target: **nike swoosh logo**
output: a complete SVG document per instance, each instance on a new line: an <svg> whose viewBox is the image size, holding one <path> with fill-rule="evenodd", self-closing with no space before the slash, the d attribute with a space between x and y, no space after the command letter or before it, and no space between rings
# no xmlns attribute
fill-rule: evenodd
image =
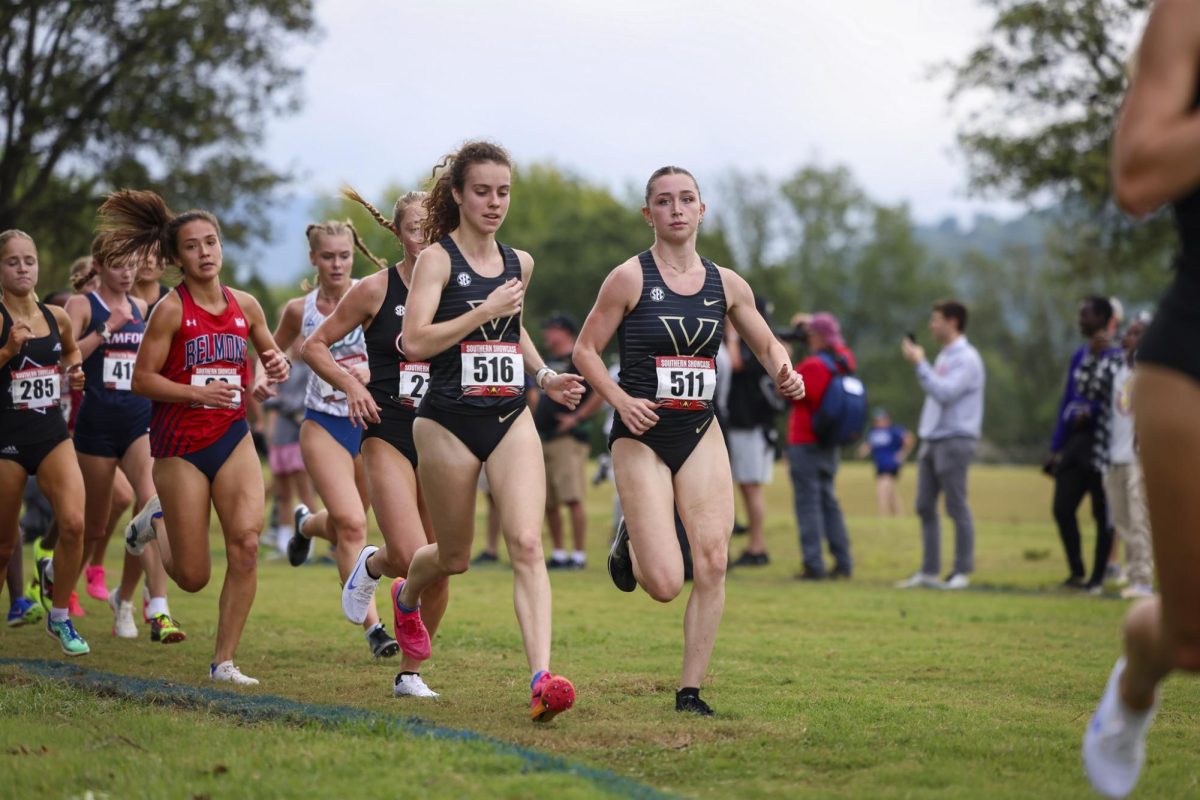
<svg viewBox="0 0 1200 800"><path fill-rule="evenodd" d="M505 415L501 415L498 420L502 423L506 422L506 421L522 409L517 408Z"/></svg>
<svg viewBox="0 0 1200 800"><path fill-rule="evenodd" d="M703 431L711 421L712 417L711 417L701 425L696 428L696 433L700 435Z"/></svg>
<svg viewBox="0 0 1200 800"><path fill-rule="evenodd" d="M704 306L708 307L714 305L719 302L719 299L714 299L710 300L704 300L703 302Z"/></svg>

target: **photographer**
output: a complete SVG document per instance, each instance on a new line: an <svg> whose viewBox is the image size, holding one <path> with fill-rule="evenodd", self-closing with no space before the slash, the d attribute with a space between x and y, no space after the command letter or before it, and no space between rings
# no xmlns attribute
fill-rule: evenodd
<svg viewBox="0 0 1200 800"><path fill-rule="evenodd" d="M796 370L804 380L807 391L803 399L793 402L788 427L788 458L802 558L802 571L797 577L802 580L821 580L827 577L849 578L853 572L849 540L840 506L833 490L839 457L836 445L821 443L814 429L814 417L834 375L822 356L831 359L843 371L854 372L856 358L844 343L837 318L823 311L810 316L801 314L792 319L794 332L788 337L802 345L807 342L810 354L796 365ZM822 550L822 540L826 540L835 562L833 570L827 572Z"/></svg>

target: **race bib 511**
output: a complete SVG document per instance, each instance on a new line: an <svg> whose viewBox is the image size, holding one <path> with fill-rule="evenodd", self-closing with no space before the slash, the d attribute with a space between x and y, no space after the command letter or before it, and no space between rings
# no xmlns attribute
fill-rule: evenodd
<svg viewBox="0 0 1200 800"><path fill-rule="evenodd" d="M714 396L716 385L716 373L715 360L711 358L691 357L656 357L657 389L657 398L661 407L685 410L702 410L708 408Z"/></svg>

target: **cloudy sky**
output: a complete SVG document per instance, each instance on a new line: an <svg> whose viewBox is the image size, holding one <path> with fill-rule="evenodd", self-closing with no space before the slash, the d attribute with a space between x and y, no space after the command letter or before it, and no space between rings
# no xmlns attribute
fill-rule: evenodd
<svg viewBox="0 0 1200 800"><path fill-rule="evenodd" d="M932 66L966 54L988 27L990 14L975 0L858 0L852 3L817 1L641 0L482 2L478 0L317 0L322 38L292 55L305 70L303 112L272 123L268 132L269 160L295 173L298 198L332 195L346 181L374 199L389 182L413 182L465 138L486 137L503 143L518 162L549 159L621 193L667 162L691 168L702 184L731 167L781 176L808 162L848 165L873 197L890 202L908 201L919 221L929 222L951 213L966 219L975 211L1012 212L1012 207L967 196L964 163L954 149L955 114L946 100L947 80L928 77ZM282 221L264 273L288 275L283 261L304 260L303 219Z"/></svg>

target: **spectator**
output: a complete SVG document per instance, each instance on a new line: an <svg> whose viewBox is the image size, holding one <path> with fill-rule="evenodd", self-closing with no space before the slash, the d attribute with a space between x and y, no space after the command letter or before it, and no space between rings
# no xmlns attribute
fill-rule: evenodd
<svg viewBox="0 0 1200 800"><path fill-rule="evenodd" d="M546 561L549 569L582 569L586 564L586 510L584 506L587 462L590 451L589 419L602 405L602 399L585 383L584 396L574 411L554 401L545 393L541 393L533 413L534 422L541 439L546 470L546 518L553 546L551 557ZM542 325L544 351L547 366L559 373L577 373L571 358L577 332L575 321L565 314L558 314L544 321ZM561 509L564 505L567 509L571 520L573 552L567 555Z"/></svg>
<svg viewBox="0 0 1200 800"><path fill-rule="evenodd" d="M802 571L797 577L802 580L821 580L827 577L850 578L853 568L847 531L834 488L839 456L836 445L820 443L814 431L813 418L833 377L832 372L821 356L830 356L841 371L854 371L855 357L845 344L837 320L832 314L821 312L809 318L799 317L794 321L804 324L811 351L796 367L806 386L806 397L793 403L789 421L788 446L789 467L802 556ZM835 562L833 570L827 573L822 551L822 540L826 540Z"/></svg>
<svg viewBox="0 0 1200 800"><path fill-rule="evenodd" d="M1131 400L1132 382L1136 349L1142 333L1150 322L1147 314L1136 317L1126 331L1122 341L1123 351L1107 350L1099 356L1088 351L1075 377L1085 398L1099 403L1099 415L1096 421L1096 442L1104 475L1104 488L1115 529L1125 543L1130 585L1121 594L1128 599L1152 596L1153 567L1149 521L1141 466L1136 453Z"/></svg>
<svg viewBox="0 0 1200 800"><path fill-rule="evenodd" d="M768 375L750 349L731 326L726 329L726 347L730 362L730 382L727 403L726 435L733 479L740 489L748 517L748 543L741 556L732 562L732 566L762 566L769 563L764 534L766 511L765 485L772 480L778 434L775 425L775 415L788 406L776 391L773 376ZM755 301L759 311L770 324L769 311L765 299L756 296Z"/></svg>
<svg viewBox="0 0 1200 800"><path fill-rule="evenodd" d="M879 407L874 413L873 426L859 449L859 457L871 456L876 472L876 492L879 516L900 516L902 506L897 487L900 469L915 445L915 438L911 432L893 422L888 411Z"/></svg>
<svg viewBox="0 0 1200 800"><path fill-rule="evenodd" d="M896 584L897 588L927 587L954 590L967 588L974 566L974 531L972 515L967 503L967 471L976 450L982 427L985 373L981 356L966 338L967 310L959 301L949 300L934 305L928 328L941 349L932 367L925 359L924 349L908 337L902 343L903 357L914 365L920 386L926 395L919 422L918 479L916 510L921 520L923 551L922 568L909 578ZM953 569L943 582L938 580L941 564L940 520L937 505L938 495L944 493L946 510L955 524L955 556Z"/></svg>
<svg viewBox="0 0 1200 800"><path fill-rule="evenodd" d="M1095 421L1100 417L1101 403L1084 398L1077 380L1077 372L1085 357L1120 359L1121 350L1112 346L1108 330L1113 314L1111 302L1105 297L1091 296L1080 303L1078 320L1080 332L1089 341L1075 352L1070 363L1051 445L1051 452L1043 468L1055 481L1053 510L1070 571L1063 587L1100 591L1112 546L1112 537L1103 485L1102 471L1107 443L1107 431L1102 432L1098 444ZM1081 549L1081 537L1076 514L1079 505L1085 495L1089 495L1097 532L1093 569L1090 578L1086 578Z"/></svg>

